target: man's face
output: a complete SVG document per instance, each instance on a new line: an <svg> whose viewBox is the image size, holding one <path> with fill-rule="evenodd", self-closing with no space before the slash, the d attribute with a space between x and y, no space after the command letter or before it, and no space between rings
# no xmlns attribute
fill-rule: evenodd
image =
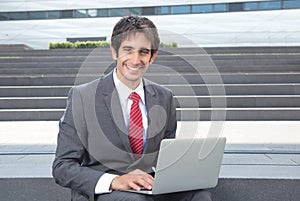
<svg viewBox="0 0 300 201"><path fill-rule="evenodd" d="M117 69L117 75L120 80L131 89L135 89L139 84L143 75L147 70L149 66L154 60L158 52L156 52L151 56L151 43L145 35L146 34L137 32L130 35L122 42L119 49L118 54L116 54L115 50L111 47L113 57L116 61Z"/></svg>

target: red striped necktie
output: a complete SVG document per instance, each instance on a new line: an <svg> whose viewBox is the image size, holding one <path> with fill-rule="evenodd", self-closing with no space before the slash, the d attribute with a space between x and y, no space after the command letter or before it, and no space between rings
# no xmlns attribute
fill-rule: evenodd
<svg viewBox="0 0 300 201"><path fill-rule="evenodd" d="M142 114L139 106L139 102L140 98L138 94L136 92L132 92L129 97L133 102L131 106L130 113L129 132L129 139L131 148L133 153L139 155L142 153L143 147L143 132L144 132L142 120Z"/></svg>

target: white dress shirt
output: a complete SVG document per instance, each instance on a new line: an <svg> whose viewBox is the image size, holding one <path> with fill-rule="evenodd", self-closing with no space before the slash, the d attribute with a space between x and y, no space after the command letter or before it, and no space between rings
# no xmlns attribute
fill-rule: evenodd
<svg viewBox="0 0 300 201"><path fill-rule="evenodd" d="M145 145L147 136L148 122L146 106L145 101L145 95L144 91L143 82L141 81L138 87L134 90L133 90L128 87L122 82L120 80L117 76L116 73L116 68L113 73L113 80L117 91L119 96L120 102L122 109L123 115L125 122L125 124L127 128L129 127L130 115L130 111L131 105L133 102L129 97L132 92L136 92L140 97L139 105L142 113L142 117L144 132L144 147ZM111 192L110 187L110 185L112 181L117 175L113 174L105 173L99 179L95 188L95 193L98 194L107 193Z"/></svg>

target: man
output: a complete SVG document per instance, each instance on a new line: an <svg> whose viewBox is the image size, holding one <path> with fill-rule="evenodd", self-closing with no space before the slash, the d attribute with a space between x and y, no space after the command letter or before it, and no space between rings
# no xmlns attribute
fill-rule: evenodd
<svg viewBox="0 0 300 201"><path fill-rule="evenodd" d="M53 176L58 184L72 189L72 200L79 201L96 200L100 201L137 200L199 200L207 201L211 200L209 193L205 191L199 191L176 193L152 196L125 192L120 190L134 189L138 191L142 188L151 189L154 181L152 167L156 165L160 141L165 138L174 138L176 130L176 112L171 91L148 80L143 77L149 66L156 58L160 41L158 35L157 30L153 22L146 18L134 16L129 16L121 19L115 26L112 33L111 46L112 56L116 63L116 68L107 75L89 83L72 88L69 94L67 108L60 122L56 156L53 166Z"/></svg>

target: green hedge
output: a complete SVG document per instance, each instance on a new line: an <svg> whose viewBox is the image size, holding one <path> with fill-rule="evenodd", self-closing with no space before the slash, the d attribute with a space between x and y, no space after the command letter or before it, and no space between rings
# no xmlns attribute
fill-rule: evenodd
<svg viewBox="0 0 300 201"><path fill-rule="evenodd" d="M49 49L64 49L87 48L107 48L111 45L106 41L82 41L84 42L78 41L74 43L67 41L65 42L53 42L49 43Z"/></svg>
<svg viewBox="0 0 300 201"><path fill-rule="evenodd" d="M178 46L176 42L166 43L161 42L160 45L160 47L164 47L173 48L177 48Z"/></svg>
<svg viewBox="0 0 300 201"><path fill-rule="evenodd" d="M49 49L67 49L86 48L108 48L110 45L110 43L106 41L86 41L84 42L78 41L74 43L67 41L65 42L50 42L49 45ZM161 42L160 45L160 47L176 48L178 47L177 43L174 42L170 43L165 43Z"/></svg>

